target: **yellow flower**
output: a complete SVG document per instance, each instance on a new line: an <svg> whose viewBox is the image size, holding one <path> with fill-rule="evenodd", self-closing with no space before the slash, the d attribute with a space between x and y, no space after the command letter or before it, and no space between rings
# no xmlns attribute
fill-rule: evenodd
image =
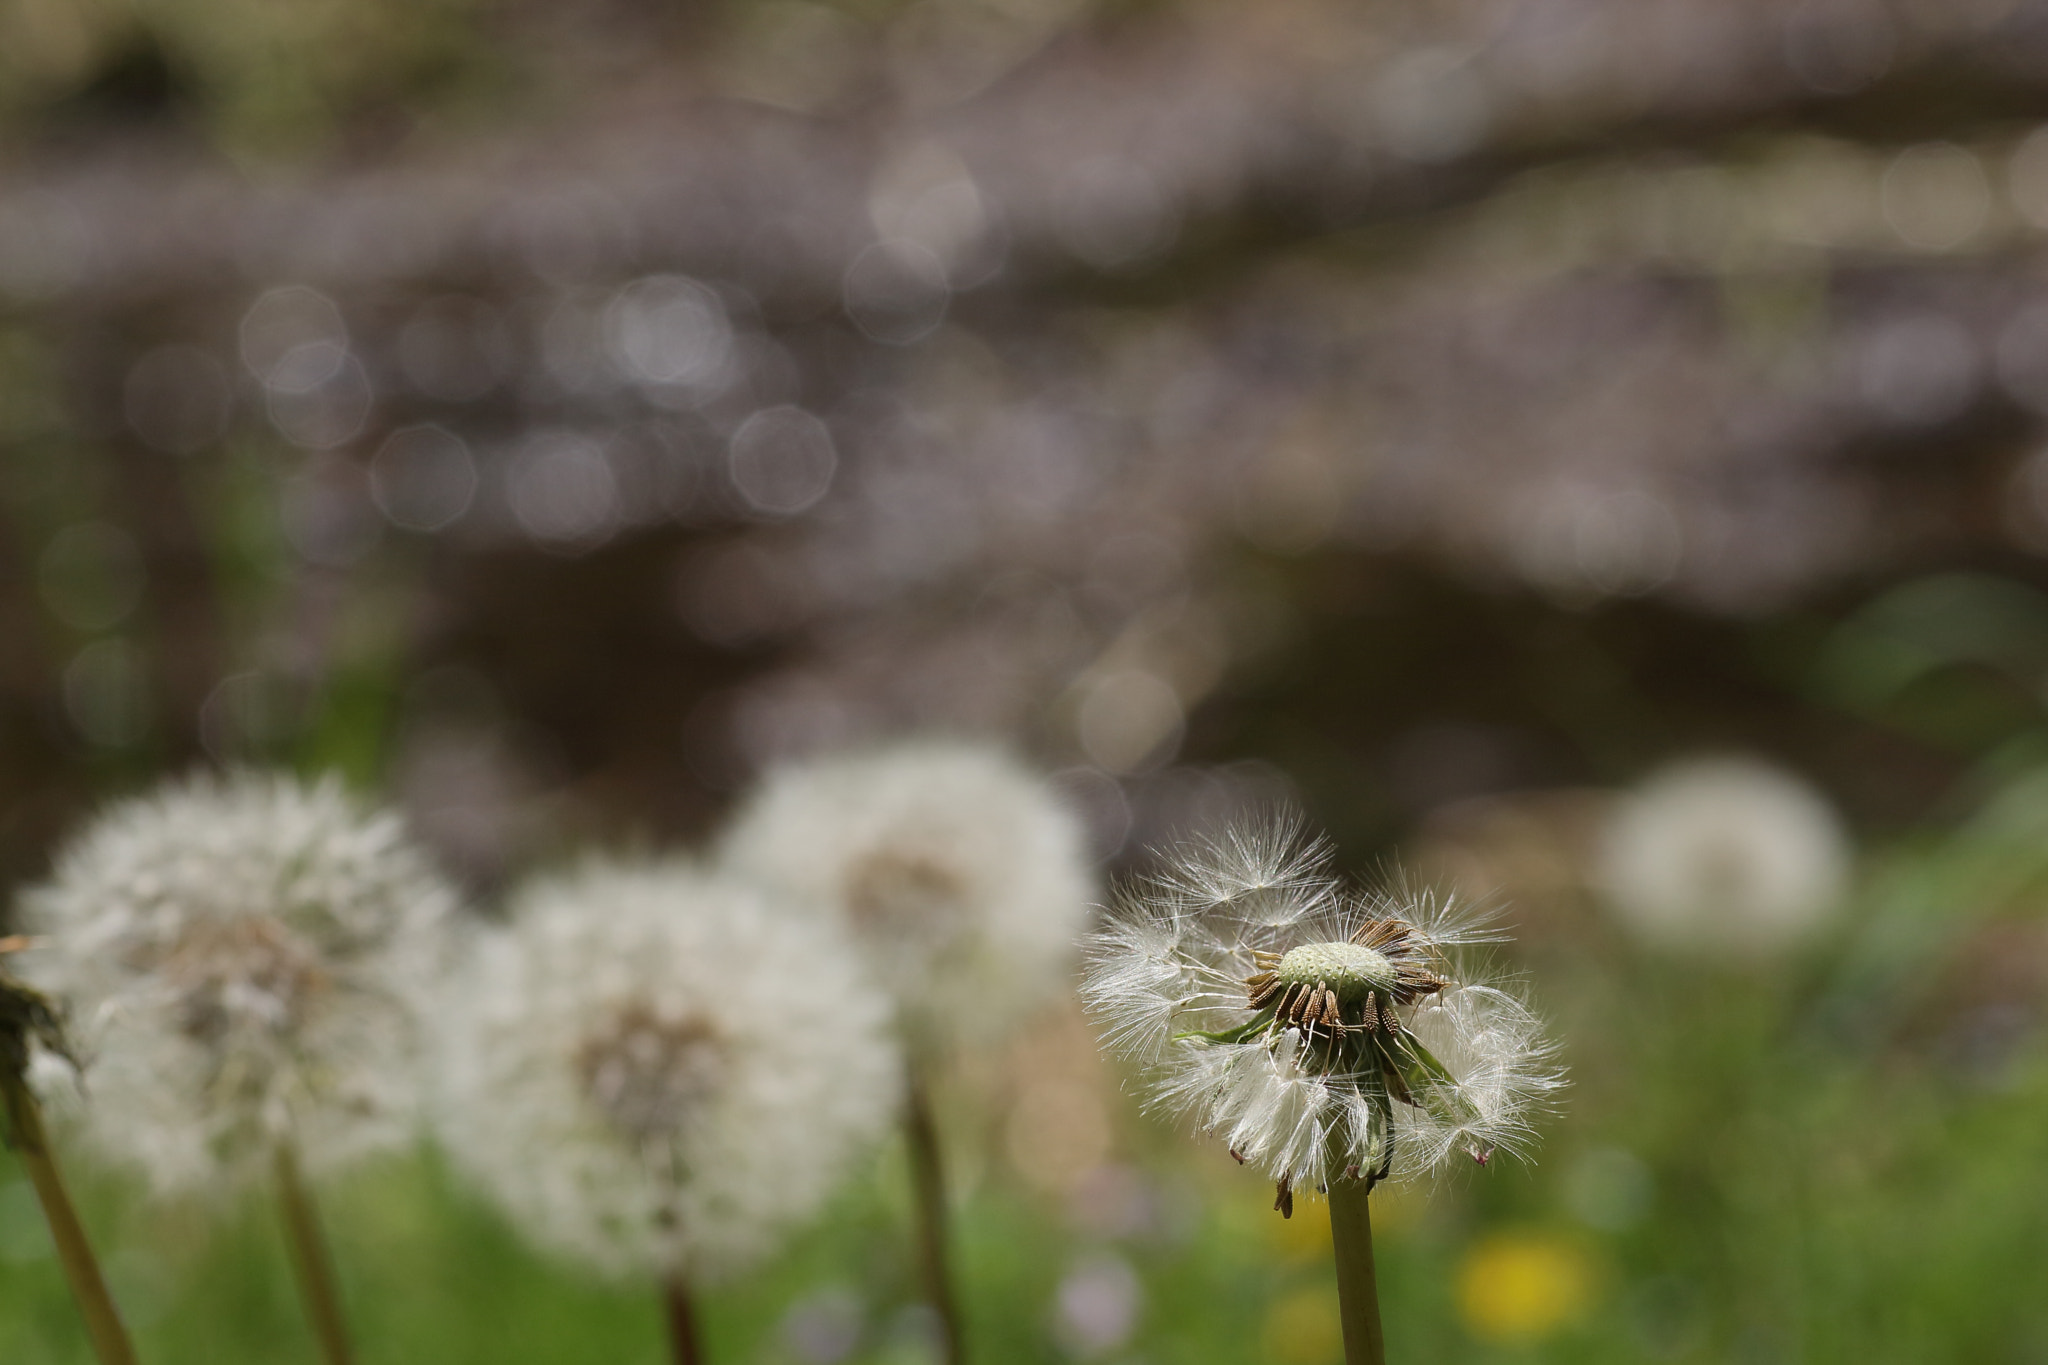
<svg viewBox="0 0 2048 1365"><path fill-rule="evenodd" d="M1479 1338L1506 1343L1535 1341L1579 1319L1590 1306L1594 1289L1593 1267L1578 1246L1549 1233L1509 1232L1487 1237L1468 1250L1459 1272L1459 1300L1467 1328Z"/></svg>

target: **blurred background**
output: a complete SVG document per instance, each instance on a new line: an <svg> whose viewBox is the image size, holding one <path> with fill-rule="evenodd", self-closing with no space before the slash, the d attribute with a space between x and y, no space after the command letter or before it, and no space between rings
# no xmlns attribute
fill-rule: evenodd
<svg viewBox="0 0 2048 1365"><path fill-rule="evenodd" d="M202 762L336 767L397 800L486 906L507 880L585 844L694 840L773 761L928 728L1004 737L1058 775L1115 876L1163 840L1279 799L1300 803L1358 872L1397 865L1503 906L1576 1081L1536 1164L1376 1197L1390 1337L1402 1360L2048 1361L2048 1050L2048 4L2033 0L917 0L14 0L0 9L0 876L19 886L95 801ZM1260 1180L1140 1117L1070 1007L949 1079L970 1318L984 1360L1321 1364L1339 1355L1321 1205L1283 1223ZM329 1201L369 1361L654 1361L656 1308L526 1253L427 1153ZM89 1171L92 1210L147 1357L164 1362L309 1356L268 1222L140 1206L119 1175ZM809 1364L930 1359L907 1256L896 1156L820 1232L707 1309L721 1359ZM87 1358L25 1184L0 1164L0 1356L17 1365Z"/></svg>

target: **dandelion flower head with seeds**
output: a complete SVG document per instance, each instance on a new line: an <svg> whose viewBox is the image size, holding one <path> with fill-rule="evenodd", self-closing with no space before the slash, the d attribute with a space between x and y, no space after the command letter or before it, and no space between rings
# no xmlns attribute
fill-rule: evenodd
<svg viewBox="0 0 2048 1365"><path fill-rule="evenodd" d="M507 926L487 932L450 984L440 1018L437 1125L450 1155L535 1242L612 1275L653 1274L712 1281L746 1267L821 1206L853 1161L894 1116L899 1074L886 1004L836 927L792 915L757 888L680 862L597 861L526 887L514 897Z"/></svg>
<svg viewBox="0 0 2048 1365"><path fill-rule="evenodd" d="M986 1039L1064 987L1096 888L1081 824L1042 778L996 747L964 741L923 740L793 765L771 773L738 815L722 843L725 866L787 896L793 904L821 910L845 922L914 1034Z"/></svg>
<svg viewBox="0 0 2048 1365"><path fill-rule="evenodd" d="M1597 878L1608 903L1631 932L1658 947L1721 957L1757 957L1795 946L1822 929L1846 896L1853 868L1853 849L1839 817L1826 798L1798 775L1757 758L1726 756L1685 760L1669 765L1620 798L1599 842Z"/></svg>
<svg viewBox="0 0 2048 1365"><path fill-rule="evenodd" d="M86 1138L105 1153L143 1168L159 1191L232 1188L267 1174L278 1145L287 1143L316 1171L407 1140L419 1107L420 1005L442 956L455 895L391 813L361 806L333 777L310 784L285 775L244 771L194 776L108 807L59 853L51 880L23 895L23 909L36 946L20 955L22 974L66 1004L84 1066Z"/></svg>
<svg viewBox="0 0 2048 1365"><path fill-rule="evenodd" d="M1459 905L1431 894L1361 891L1331 878L1327 845L1304 838L1298 819L1283 818L1173 849L1153 875L1123 888L1104 927L1090 939L1083 995L1110 1048L1149 1069L1151 1104L1226 1142L1234 1157L1268 1171L1280 1187L1276 1208L1290 1213L1294 1187L1322 1188L1339 1175L1378 1181L1435 1172L1460 1159L1484 1164L1497 1152L1527 1154L1531 1111L1563 1083L1536 1016L1513 991L1476 973L1471 952L1501 937Z"/></svg>

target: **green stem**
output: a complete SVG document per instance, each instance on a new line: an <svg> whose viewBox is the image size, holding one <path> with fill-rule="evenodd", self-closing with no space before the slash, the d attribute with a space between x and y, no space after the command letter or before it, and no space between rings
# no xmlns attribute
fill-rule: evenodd
<svg viewBox="0 0 2048 1365"><path fill-rule="evenodd" d="M947 1204L939 1136L920 1068L914 1061L907 1067L905 1126L917 1221L920 1268L927 1299L937 1318L941 1337L941 1358L945 1365L963 1365L965 1354L961 1319L953 1283L949 1247Z"/></svg>
<svg viewBox="0 0 2048 1365"><path fill-rule="evenodd" d="M681 1271L670 1273L663 1284L662 1290L673 1365L701 1365L704 1359L696 1315L686 1282Z"/></svg>
<svg viewBox="0 0 2048 1365"><path fill-rule="evenodd" d="M288 1142L281 1142L275 1150L274 1166L281 1211L303 1307L318 1342L325 1365L350 1365L352 1356L331 1258L320 1228L312 1198L303 1181L295 1151Z"/></svg>
<svg viewBox="0 0 2048 1365"><path fill-rule="evenodd" d="M37 1101L21 1078L0 1073L0 1090L4 1090L6 1129L9 1143L27 1173L43 1209L67 1283L77 1303L95 1354L102 1365L136 1365L136 1356L48 1144Z"/></svg>
<svg viewBox="0 0 2048 1365"><path fill-rule="evenodd" d="M1369 1204L1370 1180L1338 1177L1328 1188L1346 1365L1384 1365L1385 1355L1372 1244Z"/></svg>

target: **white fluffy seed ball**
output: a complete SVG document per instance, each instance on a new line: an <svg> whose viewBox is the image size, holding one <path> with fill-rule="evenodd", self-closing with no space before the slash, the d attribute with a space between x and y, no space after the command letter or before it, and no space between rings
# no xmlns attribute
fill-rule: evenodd
<svg viewBox="0 0 2048 1365"><path fill-rule="evenodd" d="M515 896L508 925L484 935L448 988L441 1016L437 1126L451 1156L535 1242L612 1275L686 1273L709 1281L748 1267L815 1212L894 1113L900 1067L888 1029L888 1007L837 930L788 913L757 888L677 863L597 862L530 886Z"/></svg>
<svg viewBox="0 0 2048 1365"><path fill-rule="evenodd" d="M60 851L52 879L23 896L27 923L43 944L22 956L23 974L65 1003L85 1065L84 1125L91 1146L143 1169L160 1191L231 1188L268 1175L276 1146L289 1142L316 1173L410 1138L420 1101L422 1001L443 963L455 895L393 813L366 808L332 777L310 784L285 775L241 772L193 777L109 807Z"/></svg>
<svg viewBox="0 0 2048 1365"><path fill-rule="evenodd" d="M737 816L722 844L724 866L850 928L911 1031L929 1040L954 1037L985 1041L1066 986L1097 889L1082 827L1042 778L999 749L969 742L925 740L789 766L771 773Z"/></svg>
<svg viewBox="0 0 2048 1365"><path fill-rule="evenodd" d="M1733 757L1693 760L1670 766L1619 800L1600 843L1597 876L1609 902L1627 926L1647 941L1669 948L1738 957L1768 954L1800 941L1820 927L1842 899L1849 881L1852 854L1842 824L1827 800L1800 778L1760 760Z"/></svg>

